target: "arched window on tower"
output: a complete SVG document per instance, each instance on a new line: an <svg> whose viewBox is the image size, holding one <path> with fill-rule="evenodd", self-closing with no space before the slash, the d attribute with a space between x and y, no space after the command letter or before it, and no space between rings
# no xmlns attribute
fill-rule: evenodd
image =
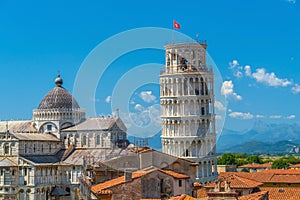
<svg viewBox="0 0 300 200"><path fill-rule="evenodd" d="M87 140L86 136L83 136L82 140L84 141L82 141L83 145L86 145L87 141Z"/></svg>
<svg viewBox="0 0 300 200"><path fill-rule="evenodd" d="M100 143L100 135L97 135L96 142L98 146Z"/></svg>
<svg viewBox="0 0 300 200"><path fill-rule="evenodd" d="M185 156L188 157L189 155L189 151L190 150L186 149Z"/></svg>

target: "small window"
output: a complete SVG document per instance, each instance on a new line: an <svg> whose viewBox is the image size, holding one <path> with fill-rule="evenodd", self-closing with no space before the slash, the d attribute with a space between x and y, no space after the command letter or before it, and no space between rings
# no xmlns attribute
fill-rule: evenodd
<svg viewBox="0 0 300 200"><path fill-rule="evenodd" d="M205 108L203 106L201 109L201 115L205 115Z"/></svg>
<svg viewBox="0 0 300 200"><path fill-rule="evenodd" d="M181 186L182 188L182 180L178 180L180 181L178 183L180 184L178 184L180 188Z"/></svg>
<svg viewBox="0 0 300 200"><path fill-rule="evenodd" d="M52 125L47 125L47 130L50 131L52 130Z"/></svg>
<svg viewBox="0 0 300 200"><path fill-rule="evenodd" d="M15 176L15 170L13 168L12 172L12 176Z"/></svg>
<svg viewBox="0 0 300 200"><path fill-rule="evenodd" d="M98 146L100 143L100 135L97 135L96 142Z"/></svg>
<svg viewBox="0 0 300 200"><path fill-rule="evenodd" d="M83 145L86 145L87 141L85 140L87 140L85 135L84 137L83 135Z"/></svg>
<svg viewBox="0 0 300 200"><path fill-rule="evenodd" d="M9 145L7 144L5 144L4 148L4 152L5 154L9 154Z"/></svg>

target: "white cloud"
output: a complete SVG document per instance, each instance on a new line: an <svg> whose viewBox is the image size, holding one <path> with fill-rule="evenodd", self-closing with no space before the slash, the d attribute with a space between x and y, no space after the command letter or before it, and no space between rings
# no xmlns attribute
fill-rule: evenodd
<svg viewBox="0 0 300 200"><path fill-rule="evenodd" d="M215 108L219 110L220 111L225 111L226 109L226 107L219 101L215 101Z"/></svg>
<svg viewBox="0 0 300 200"><path fill-rule="evenodd" d="M236 68L239 64L237 60L232 60L234 61L229 62L230 67L229 68L231 69Z"/></svg>
<svg viewBox="0 0 300 200"><path fill-rule="evenodd" d="M221 88L221 94L225 95L227 97L231 97L237 100L242 100L242 96L241 96L234 92L234 85L231 80L229 81L224 81Z"/></svg>
<svg viewBox="0 0 300 200"><path fill-rule="evenodd" d="M251 67L248 65L247 64L244 68L246 76L251 76Z"/></svg>
<svg viewBox="0 0 300 200"><path fill-rule="evenodd" d="M291 91L292 89L292 93L296 94L300 92L300 85L296 84L292 87Z"/></svg>
<svg viewBox="0 0 300 200"><path fill-rule="evenodd" d="M134 108L135 110L142 111L144 109L142 105L140 104L136 104Z"/></svg>
<svg viewBox="0 0 300 200"><path fill-rule="evenodd" d="M156 98L152 93L152 91L142 91L139 96L146 102L148 103L155 102Z"/></svg>
<svg viewBox="0 0 300 200"><path fill-rule="evenodd" d="M281 119L283 117L280 115L271 115L270 118L273 119Z"/></svg>
<svg viewBox="0 0 300 200"><path fill-rule="evenodd" d="M110 103L111 99L111 96L107 96L105 100L106 103Z"/></svg>
<svg viewBox="0 0 300 200"><path fill-rule="evenodd" d="M256 72L252 74L252 76L258 82L263 83L269 86L277 87L278 86L285 87L292 84L292 82L286 79L281 79L276 76L274 72L269 73L268 74L264 68L263 68L256 69Z"/></svg>
<svg viewBox="0 0 300 200"><path fill-rule="evenodd" d="M234 118L241 119L245 119L245 120L249 119L253 119L254 116L250 113L248 112L249 113L237 112L231 112L230 114L229 112L229 117Z"/></svg>
<svg viewBox="0 0 300 200"><path fill-rule="evenodd" d="M295 115L291 115L286 117L288 119L295 119L297 117Z"/></svg>
<svg viewBox="0 0 300 200"><path fill-rule="evenodd" d="M292 4L295 4L296 2L296 0L288 0L286 1Z"/></svg>
<svg viewBox="0 0 300 200"><path fill-rule="evenodd" d="M257 114L256 117L257 118L265 118L265 116Z"/></svg>
<svg viewBox="0 0 300 200"><path fill-rule="evenodd" d="M244 68L241 66L237 60L234 60L230 62L229 65L229 70L230 68L233 72L233 75L238 78L244 77L243 76L242 69Z"/></svg>
<svg viewBox="0 0 300 200"><path fill-rule="evenodd" d="M242 78L243 77L243 73L240 71L236 71L234 74L234 76L238 78Z"/></svg>
<svg viewBox="0 0 300 200"><path fill-rule="evenodd" d="M139 104L138 103L135 107L135 108L138 107L137 112L130 112L129 114L129 118L126 119L126 123L131 125L130 126L131 128L133 122L136 126L143 127L144 127L150 124L151 122L156 127L161 126L161 122L160 115L161 113L159 105L156 105L150 106L146 108L143 107Z"/></svg>

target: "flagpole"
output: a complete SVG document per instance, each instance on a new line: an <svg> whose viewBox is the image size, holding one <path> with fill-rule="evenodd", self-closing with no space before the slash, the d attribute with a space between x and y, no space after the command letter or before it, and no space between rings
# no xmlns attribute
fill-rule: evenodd
<svg viewBox="0 0 300 200"><path fill-rule="evenodd" d="M174 41L174 20L173 18L172 31L172 42L171 42L173 45Z"/></svg>

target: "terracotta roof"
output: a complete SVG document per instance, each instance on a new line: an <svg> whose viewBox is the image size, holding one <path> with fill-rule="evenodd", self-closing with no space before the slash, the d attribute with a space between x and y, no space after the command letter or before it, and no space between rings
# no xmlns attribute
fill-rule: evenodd
<svg viewBox="0 0 300 200"><path fill-rule="evenodd" d="M264 170L264 171L252 173L242 172L224 172L220 173L220 176L233 175L237 175L235 176L241 177L252 180L264 183L300 183L300 170Z"/></svg>
<svg viewBox="0 0 300 200"><path fill-rule="evenodd" d="M199 199L207 197L206 188L201 188L197 190L197 198L201 198Z"/></svg>
<svg viewBox="0 0 300 200"><path fill-rule="evenodd" d="M300 163L296 164L295 164L289 167L294 167L297 168L295 167L299 168L300 167Z"/></svg>
<svg viewBox="0 0 300 200"><path fill-rule="evenodd" d="M189 177L189 176L175 172L171 170L167 170L157 169L160 171L173 177L177 179L188 179Z"/></svg>
<svg viewBox="0 0 300 200"><path fill-rule="evenodd" d="M265 170L260 172L263 173L268 173L283 174L300 174L300 171L296 170L288 169L289 170L279 169L271 169L269 170Z"/></svg>
<svg viewBox="0 0 300 200"><path fill-rule="evenodd" d="M98 184L91 187L91 191L96 194L98 194L103 190L105 190L118 185L122 184L126 182L124 176L119 177L114 179L112 179L103 183ZM153 172L153 170L146 171L142 170L131 173L133 174L132 175L132 180L139 178L151 172Z"/></svg>
<svg viewBox="0 0 300 200"><path fill-rule="evenodd" d="M193 184L194 187L202 187L203 185L201 183L195 182Z"/></svg>
<svg viewBox="0 0 300 200"><path fill-rule="evenodd" d="M298 187L287 187L283 188L277 187L261 187L260 189L263 191L268 191L269 193L269 200L291 200L300 199L300 188Z"/></svg>
<svg viewBox="0 0 300 200"><path fill-rule="evenodd" d="M237 175L232 174L227 176L221 175L219 176L219 180L220 180L224 179L230 183L230 187L233 189L238 188L255 188L260 186L264 184L263 183L252 180L245 178L237 176ZM214 182L213 182L204 186L204 187L209 188L214 188L214 187L216 183ZM221 187L225 187L225 183L223 181L221 184Z"/></svg>
<svg viewBox="0 0 300 200"><path fill-rule="evenodd" d="M253 164L248 164L240 166L238 167L241 168L271 168L272 163L266 163L262 164L256 163L251 163Z"/></svg>
<svg viewBox="0 0 300 200"><path fill-rule="evenodd" d="M170 200L196 200L196 198L190 196L185 194L182 194L182 195L170 198Z"/></svg>
<svg viewBox="0 0 300 200"><path fill-rule="evenodd" d="M155 167L149 167L142 170L137 171L132 173L132 180L139 178L145 175L153 172L158 170L159 171L163 173L167 174L175 178L184 179L189 178L188 176L167 170L162 170ZM111 188L112 187L122 184L126 182L124 176L122 176L105 182L103 183L98 184L91 187L92 192L96 194L99 194L99 191Z"/></svg>
<svg viewBox="0 0 300 200"><path fill-rule="evenodd" d="M258 192L251 194L239 197L238 200L260 200L264 199L265 196L268 195L268 191L260 191L262 192Z"/></svg>

